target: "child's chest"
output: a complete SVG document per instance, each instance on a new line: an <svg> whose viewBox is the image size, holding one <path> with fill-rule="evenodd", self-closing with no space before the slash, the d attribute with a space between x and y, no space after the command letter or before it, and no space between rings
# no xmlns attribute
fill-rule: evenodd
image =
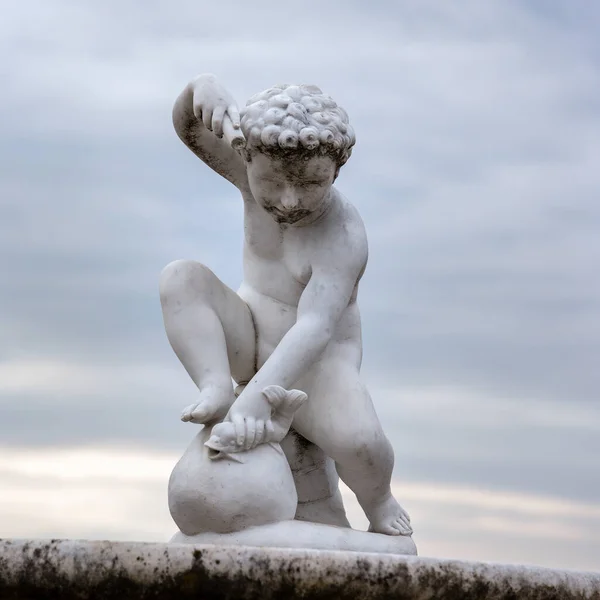
<svg viewBox="0 0 600 600"><path fill-rule="evenodd" d="M283 271L289 275L297 282L305 286L310 278L313 250L310 246L308 232L295 227L278 225L269 215L257 214L253 211L247 211L245 219L245 238L246 250L249 258L261 266L261 271L269 271L274 275Z"/></svg>

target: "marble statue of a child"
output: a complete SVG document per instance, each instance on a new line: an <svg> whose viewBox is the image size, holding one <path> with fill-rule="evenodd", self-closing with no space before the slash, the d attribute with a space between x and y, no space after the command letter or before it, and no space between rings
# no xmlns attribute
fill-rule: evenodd
<svg viewBox="0 0 600 600"><path fill-rule="evenodd" d="M240 190L244 203L244 281L236 294L203 264L183 259L169 264L162 273L160 287L165 327L171 346L200 391L197 402L183 410L182 420L209 425L225 418L234 425L239 451L249 450L262 441L271 409L262 392L267 386L295 387L309 395L293 418L293 429L334 460L339 476L352 489L370 522L370 531L392 535L411 535L409 516L392 496L390 484L394 458L392 448L383 432L370 397L359 377L362 354L360 315L357 303L358 285L367 263L367 240L359 212L332 186L356 141L345 111L315 86L279 85L254 96L240 113L230 93L211 75L201 75L188 84L175 103L172 117L179 137L197 156ZM240 148L232 148L231 132L243 141ZM238 385L239 397L233 395L232 377Z"/></svg>

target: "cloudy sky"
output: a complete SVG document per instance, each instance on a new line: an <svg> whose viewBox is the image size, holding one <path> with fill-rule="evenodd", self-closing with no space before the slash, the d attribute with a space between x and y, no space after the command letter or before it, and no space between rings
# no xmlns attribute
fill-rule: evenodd
<svg viewBox="0 0 600 600"><path fill-rule="evenodd" d="M71 0L4 0L0 36L0 537L60 537L165 540L175 531L165 503L168 473L193 435L195 426L179 422L179 412L197 396L193 385L171 351L163 331L156 283L161 268L175 258L202 260L233 288L241 281L242 212L237 190L203 165L178 140L169 121L173 100L195 74L214 71L242 104L250 95L277 82L316 83L348 110L359 140L352 158L339 177L339 188L362 212L370 238L370 262L360 293L365 345L364 375L396 453L395 492L412 516L421 555L600 570L600 169L600 5L582 0L405 0L272 2L173 0L78 2ZM345 492L351 519L358 528L366 524L349 492Z"/></svg>

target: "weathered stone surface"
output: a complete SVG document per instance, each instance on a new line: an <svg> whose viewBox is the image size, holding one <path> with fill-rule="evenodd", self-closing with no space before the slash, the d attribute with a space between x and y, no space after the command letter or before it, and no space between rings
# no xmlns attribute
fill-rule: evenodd
<svg viewBox="0 0 600 600"><path fill-rule="evenodd" d="M0 540L0 598L12 600L65 599L184 599L191 598L207 600L226 599L324 599L467 600L526 600L600 600L600 574L410 557L341 552L163 544L45 540Z"/></svg>

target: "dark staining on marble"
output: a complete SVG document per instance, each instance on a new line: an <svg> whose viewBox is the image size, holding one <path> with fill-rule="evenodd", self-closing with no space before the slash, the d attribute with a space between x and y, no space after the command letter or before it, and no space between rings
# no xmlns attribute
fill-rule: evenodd
<svg viewBox="0 0 600 600"><path fill-rule="evenodd" d="M132 577L113 548L106 546L98 553L74 552L65 560L75 560L75 572L69 577L56 565L62 553L57 542L26 544L22 546L22 563L17 573L2 553L12 542L0 540L0 600L123 600L127 599L184 600L293 600L297 598L320 600L533 600L600 600L600 590L587 594L573 592L567 584L547 585L529 582L524 574L519 578L498 573L463 571L455 563L421 564L411 569L403 560L382 562L358 555L354 564L347 560L332 564L325 570L316 568L313 573L309 563L318 559L318 555L308 558L291 555L285 560L280 556L272 558L259 550L246 561L244 567L227 572L215 567L221 560L211 558L210 551L190 548L191 567L173 574L169 566L169 551L165 549L166 564L154 568L152 577L146 577L146 582ZM149 558L141 550L134 562L147 564Z"/></svg>

